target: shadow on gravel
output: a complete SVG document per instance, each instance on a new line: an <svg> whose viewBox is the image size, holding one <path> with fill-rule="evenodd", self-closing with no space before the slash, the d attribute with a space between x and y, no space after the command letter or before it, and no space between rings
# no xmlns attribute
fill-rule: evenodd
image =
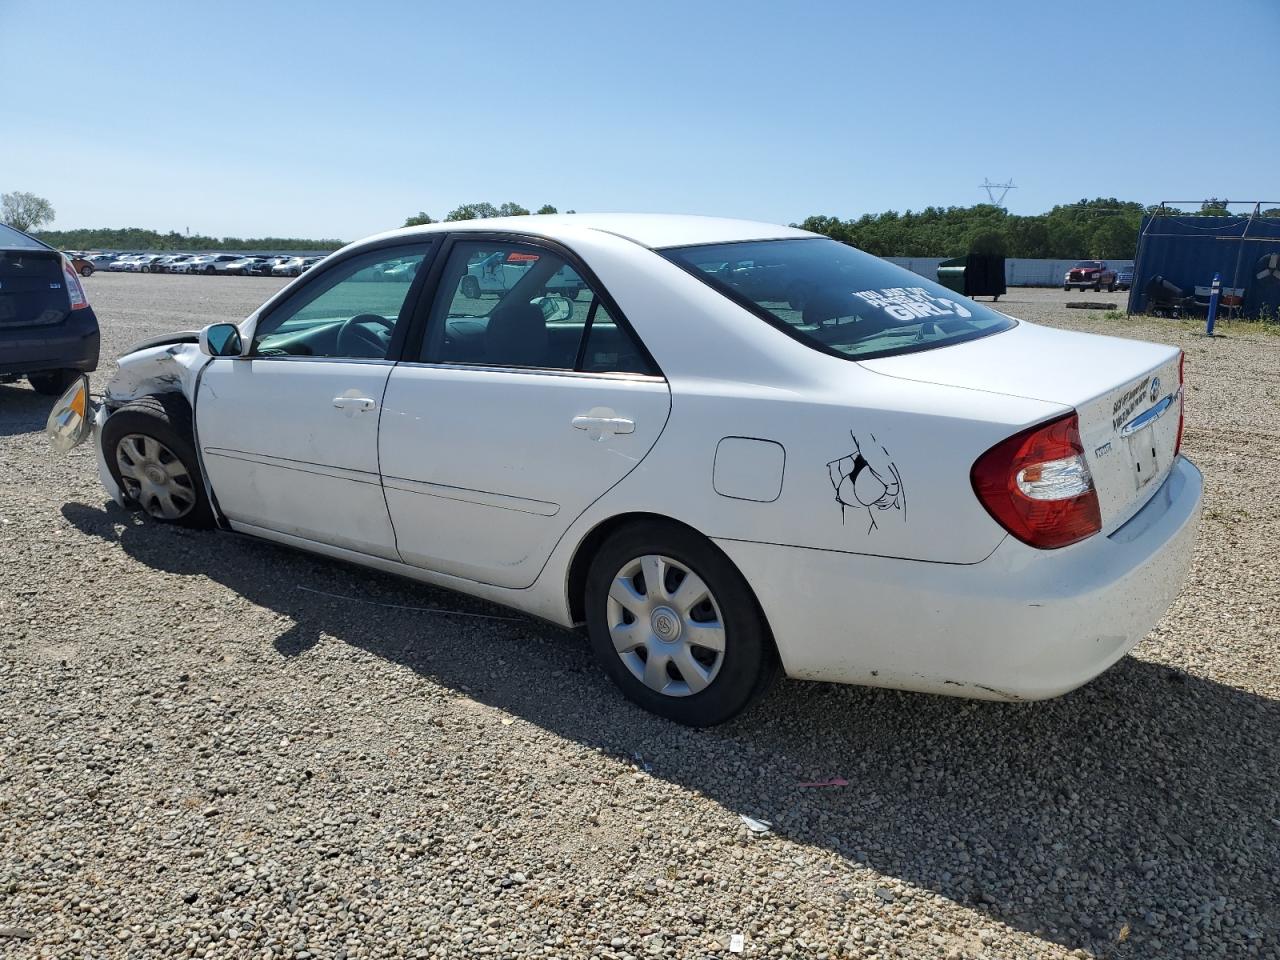
<svg viewBox="0 0 1280 960"><path fill-rule="evenodd" d="M44 396L24 386L9 384L0 384L0 437L12 436L43 431L55 398Z"/></svg>
<svg viewBox="0 0 1280 960"><path fill-rule="evenodd" d="M577 635L529 621L491 622L360 603L304 591L301 586L385 604L504 615L506 611L459 595L250 540L145 524L116 506L66 505L62 513L80 532L115 543L141 564L179 574L201 574L294 622L274 643L283 658L303 656L324 634L361 648L569 739L620 757L643 756L655 776L706 795L730 811L772 821L777 834L920 886L1038 936L1113 958L1179 955L1268 956L1280 935L1280 797L1280 703L1130 657L1090 685L1062 699L1037 704L995 704L860 688L786 682L747 716L716 730L691 732L630 707L591 663L585 644ZM798 783L833 776L851 781L844 789L802 789Z"/></svg>

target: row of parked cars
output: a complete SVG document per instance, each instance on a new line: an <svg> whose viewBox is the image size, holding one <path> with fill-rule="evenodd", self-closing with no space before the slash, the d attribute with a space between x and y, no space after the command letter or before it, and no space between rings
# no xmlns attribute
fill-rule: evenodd
<svg viewBox="0 0 1280 960"><path fill-rule="evenodd" d="M156 273L192 273L234 275L280 276L299 276L324 258L320 255L310 256L248 256L241 254L208 254L202 255L172 254L102 253L100 254L71 256L72 262L81 276L89 276L96 271Z"/></svg>

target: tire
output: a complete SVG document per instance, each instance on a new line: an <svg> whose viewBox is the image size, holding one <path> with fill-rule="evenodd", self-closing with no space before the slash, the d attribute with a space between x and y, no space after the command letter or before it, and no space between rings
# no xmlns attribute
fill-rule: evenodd
<svg viewBox="0 0 1280 960"><path fill-rule="evenodd" d="M1071 287L1068 285L1064 285L1063 289L1065 293L1066 292L1070 292Z"/></svg>
<svg viewBox="0 0 1280 960"><path fill-rule="evenodd" d="M1108 292L1111 293L1115 292L1117 286L1113 283L1108 285Z"/></svg>
<svg viewBox="0 0 1280 960"><path fill-rule="evenodd" d="M140 272L145 273L150 273L151 269L149 265L144 265L140 267Z"/></svg>
<svg viewBox="0 0 1280 960"><path fill-rule="evenodd" d="M597 660L626 697L651 712L685 725L701 728L723 723L743 711L765 693L778 674L779 662L767 624L750 587L728 558L704 537L678 524L656 521L625 526L608 538L592 560L585 586L585 606L589 637ZM706 597L687 609L676 598L691 574L706 588L691 595ZM644 580L644 570L666 569L666 581L658 592ZM689 630L701 630L723 650L688 643ZM623 584L634 599L627 607L610 596ZM633 648L619 653L614 636L637 641ZM646 683L654 654L663 656L661 669Z"/></svg>
<svg viewBox="0 0 1280 960"><path fill-rule="evenodd" d="M462 278L460 288L463 295L469 299L479 299L482 293L477 279L473 276L467 275Z"/></svg>
<svg viewBox="0 0 1280 960"><path fill-rule="evenodd" d="M92 264L85 264L79 271L81 277L90 277L94 272L94 268Z"/></svg>
<svg viewBox="0 0 1280 960"><path fill-rule="evenodd" d="M214 267L208 265L203 272L207 275L212 275L216 272Z"/></svg>
<svg viewBox="0 0 1280 960"><path fill-rule="evenodd" d="M206 528L214 526L214 518L201 475L193 437L191 408L180 394L169 393L142 397L123 405L108 417L101 430L102 449L109 471L130 505L146 513L150 520L195 528Z"/></svg>
<svg viewBox="0 0 1280 960"><path fill-rule="evenodd" d="M66 369L27 374L27 380L34 391L42 395L55 397L61 395L71 384L78 375L77 371Z"/></svg>
<svg viewBox="0 0 1280 960"><path fill-rule="evenodd" d="M1101 291L1101 287L1100 282L1099 284L1095 284L1093 287L1093 291L1096 293Z"/></svg>

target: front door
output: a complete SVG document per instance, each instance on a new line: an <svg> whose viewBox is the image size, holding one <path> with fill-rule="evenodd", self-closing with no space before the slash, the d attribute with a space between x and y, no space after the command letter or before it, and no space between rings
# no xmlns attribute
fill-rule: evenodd
<svg viewBox="0 0 1280 960"><path fill-rule="evenodd" d="M664 428L670 407L669 388L603 291L581 286L585 294L572 301L547 292L583 282L563 255L543 246L511 241L457 240L451 247L438 286L422 350L394 369L386 389L380 433L380 459L385 493L402 559L410 564L484 583L517 588L532 585L562 534L584 510L639 464ZM468 298L463 288L468 264L487 257L523 265L510 291L493 300Z"/></svg>
<svg viewBox="0 0 1280 960"><path fill-rule="evenodd" d="M205 467L220 509L237 529L271 531L390 559L398 557L378 473L378 425L387 381L416 300L428 242L380 249L336 262L258 319L248 358L216 358L202 372L196 404L197 434ZM387 270L403 262L417 265L414 269Z"/></svg>

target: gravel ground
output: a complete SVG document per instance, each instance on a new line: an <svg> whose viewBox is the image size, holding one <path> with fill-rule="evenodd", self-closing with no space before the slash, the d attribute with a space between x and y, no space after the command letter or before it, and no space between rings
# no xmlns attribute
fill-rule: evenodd
<svg viewBox="0 0 1280 960"><path fill-rule="evenodd" d="M999 704L784 681L759 708L724 728L692 732L654 718L625 703L592 664L583 639L529 622L423 613L423 606L501 616L507 612L456 595L244 539L143 524L105 500L87 448L56 459L39 433L50 404L21 385L0 386L0 955L6 957L691 957L728 955L737 933L748 956L964 958L1280 957L1280 511L1274 491L1280 452L1280 339L1228 326L1210 343L1183 325L1110 320L1064 308L1064 301L1122 296L1016 290L999 304L1013 314L1062 326L1171 341L1186 349L1191 387L1185 450L1207 475L1206 513L1190 581L1165 619L1134 653L1086 688L1051 703ZM98 274L86 283L105 329L100 388L123 347L145 335L243 316L280 285L278 280ZM740 814L773 822L769 834L751 834ZM843 776L846 787L802 788L801 781Z"/></svg>

